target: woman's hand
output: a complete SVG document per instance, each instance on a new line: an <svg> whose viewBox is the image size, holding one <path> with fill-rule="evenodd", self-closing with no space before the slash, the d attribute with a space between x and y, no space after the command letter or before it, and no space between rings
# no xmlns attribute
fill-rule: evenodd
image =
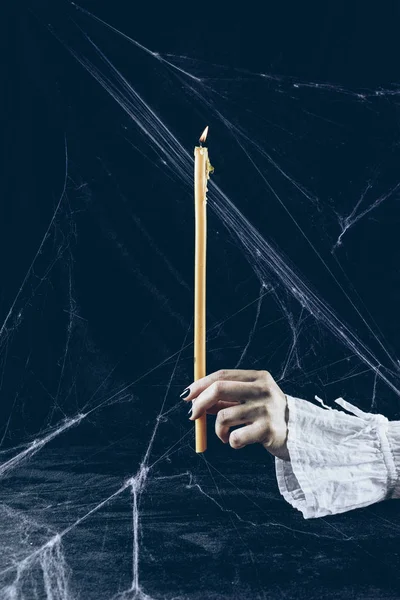
<svg viewBox="0 0 400 600"><path fill-rule="evenodd" d="M290 460L287 448L287 433L288 411L286 397L268 371L236 370L221 370L193 382L180 396L186 401L192 401L192 411L191 420L195 420L205 412L217 415L215 429L217 436L225 443L229 443L232 448L238 449L253 443L261 443L272 455L285 460ZM240 428L230 432L231 427L244 425Z"/></svg>

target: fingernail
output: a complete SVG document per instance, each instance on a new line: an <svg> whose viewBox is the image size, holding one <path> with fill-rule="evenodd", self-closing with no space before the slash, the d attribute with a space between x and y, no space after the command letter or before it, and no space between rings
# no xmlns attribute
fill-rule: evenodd
<svg viewBox="0 0 400 600"><path fill-rule="evenodd" d="M193 409L193 406L191 406L188 412L188 414L191 414Z"/></svg>
<svg viewBox="0 0 400 600"><path fill-rule="evenodd" d="M190 393L190 389L188 388L186 388L180 395L180 396L182 399L186 399L188 397Z"/></svg>

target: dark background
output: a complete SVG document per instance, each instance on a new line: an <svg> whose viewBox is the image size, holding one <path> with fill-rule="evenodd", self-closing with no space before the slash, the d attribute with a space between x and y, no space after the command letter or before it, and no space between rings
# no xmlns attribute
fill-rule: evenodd
<svg viewBox="0 0 400 600"><path fill-rule="evenodd" d="M18 598L51 598L44 584L49 573L53 592L68 580L58 598L111 598L132 584L132 499L127 491L104 503L131 476L136 475L161 412L148 464L154 464L140 498L140 587L153 598L398 598L397 502L391 502L331 518L306 521L278 495L272 458L260 448L247 448L238 453L217 442L211 421L206 461L193 453L193 434L178 393L192 381L193 247L192 150L205 125L210 124L209 149L215 172L210 183L208 245L208 371L234 367L269 369L286 392L312 401L316 393L330 404L340 395L364 409L399 419L399 307L398 192L399 8L397 4L268 2L262 5L178 7L122 2L29 2L3 8L3 160L1 216L1 449L7 469L2 468L2 594L13 584ZM46 561L45 541L66 528L61 550ZM217 189L222 190L247 220L232 226L231 211ZM86 415L77 426L62 430L63 424L80 414ZM22 575L15 579L11 557L20 561ZM253 225L265 241L256 243L249 230ZM179 142L181 163L170 157ZM125 598L144 597L134 586ZM36 454L30 444L48 439Z"/></svg>

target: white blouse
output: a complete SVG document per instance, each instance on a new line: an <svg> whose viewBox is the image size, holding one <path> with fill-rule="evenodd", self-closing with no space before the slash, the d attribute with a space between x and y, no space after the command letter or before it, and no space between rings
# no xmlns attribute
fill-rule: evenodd
<svg viewBox="0 0 400 600"><path fill-rule="evenodd" d="M290 455L290 462L275 458L277 479L280 492L289 503L300 511L306 519L335 514L370 505L388 498L400 498L400 421L389 421L384 415L365 413L341 398L334 401L352 415L328 407L317 397L323 408L314 405L307 401L287 396L289 412L287 447Z"/></svg>

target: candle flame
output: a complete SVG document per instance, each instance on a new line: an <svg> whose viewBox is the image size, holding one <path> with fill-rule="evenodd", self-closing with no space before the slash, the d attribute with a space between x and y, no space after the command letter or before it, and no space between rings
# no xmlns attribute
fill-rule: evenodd
<svg viewBox="0 0 400 600"><path fill-rule="evenodd" d="M200 143L204 143L206 140L208 133L209 126L207 126L200 137L199 141Z"/></svg>

